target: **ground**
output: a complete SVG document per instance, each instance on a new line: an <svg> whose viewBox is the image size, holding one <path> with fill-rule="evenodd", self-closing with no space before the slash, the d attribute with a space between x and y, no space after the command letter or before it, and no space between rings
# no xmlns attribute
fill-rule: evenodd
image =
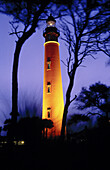
<svg viewBox="0 0 110 170"><path fill-rule="evenodd" d="M0 163L3 170L44 170L42 169L49 170L84 170L104 170L108 169L108 165L109 163L107 159L109 159L108 151L109 147L108 149L109 144L105 145L105 144L100 142L100 144L91 142L87 142L75 143L74 141L68 142L67 141L62 143L58 141L44 141L40 144L35 146L30 145L18 146L14 146L8 145L1 148L0 149Z"/></svg>

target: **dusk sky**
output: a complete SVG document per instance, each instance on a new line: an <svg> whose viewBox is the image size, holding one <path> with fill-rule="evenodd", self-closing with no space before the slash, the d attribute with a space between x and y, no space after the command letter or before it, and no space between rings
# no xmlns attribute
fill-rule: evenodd
<svg viewBox="0 0 110 170"><path fill-rule="evenodd" d="M36 29L36 33L33 34L26 42L23 47L20 55L19 66L19 99L19 103L25 101L25 99L29 98L29 100L36 100L42 99L43 76L43 72L44 52L44 42L43 31L46 25L45 22L43 26L38 29ZM11 93L12 69L13 59L15 47L15 43L16 37L8 34L11 32L11 27L9 23L10 20L11 22L11 17L4 15L0 14L0 126L2 126L6 118L9 118L9 114L11 111ZM104 55L105 54L101 53L95 56L96 60L90 57L86 58L86 59L83 63L84 67L79 67L75 78L75 84L73 92L73 96L78 94L83 86L87 87L92 84L99 81L110 86L110 65L106 65L109 59L109 57ZM62 79L63 83L64 101L65 99L65 95L68 84L68 78L66 70L66 68L62 62L61 63ZM68 54L66 48L63 41L59 39L60 47L60 54L61 60L65 61L66 63L66 59ZM57 23L57 28L58 26L58 21ZM71 106L72 108L72 103Z"/></svg>

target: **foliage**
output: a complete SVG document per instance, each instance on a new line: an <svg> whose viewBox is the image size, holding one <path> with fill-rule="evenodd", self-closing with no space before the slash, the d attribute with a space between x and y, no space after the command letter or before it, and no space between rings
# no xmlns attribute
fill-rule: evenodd
<svg viewBox="0 0 110 170"><path fill-rule="evenodd" d="M104 126L108 125L109 119L110 105L109 100L108 100L110 96L109 91L110 87L104 84L102 84L99 82L97 83L96 83L90 86L89 89L83 87L82 90L76 100L76 104L78 109L81 110L83 110L89 108L90 111L87 114L87 116L99 116L97 117L98 125L103 127Z"/></svg>
<svg viewBox="0 0 110 170"><path fill-rule="evenodd" d="M44 2L37 0L30 0L32 1L24 0L15 0L17 1L11 0L12 1L8 0L9 1L5 0L0 0L0 12L6 14L6 15L10 15L14 17L14 21L20 23L18 22L22 22L24 25L29 26L27 25L32 25L33 21L34 16L35 18L35 13L37 16L38 11L41 10L41 6L44 10L45 6L47 6L48 5L50 1L46 2Z"/></svg>
<svg viewBox="0 0 110 170"><path fill-rule="evenodd" d="M101 84L99 81L98 83L92 84L89 88L89 89L83 87L79 95L76 100L77 101L79 101L83 104L79 106L78 109L83 109L91 107L96 107L102 110L104 109L104 105L106 104L108 96L108 93L109 87L105 86L107 85Z"/></svg>
<svg viewBox="0 0 110 170"><path fill-rule="evenodd" d="M71 125L73 123L77 123L81 121L85 122L90 120L90 119L87 115L81 114L75 114L71 116L67 123L67 125Z"/></svg>
<svg viewBox="0 0 110 170"><path fill-rule="evenodd" d="M17 122L17 124L13 126L12 121L11 119L7 119L4 124L5 124L3 130L7 131L7 136L8 138L13 140L15 138L17 140L24 140L28 143L30 143L34 144L36 142L40 142L42 137L42 130L43 132L46 127L46 129L49 128L49 129L53 127L53 122L51 120L43 119L43 120L37 117L31 117L33 118L28 117L22 118Z"/></svg>
<svg viewBox="0 0 110 170"><path fill-rule="evenodd" d="M52 128L52 122L51 120L47 120L43 119L45 120L40 119L37 117L30 118L28 117L29 118L24 118L20 119L20 120L17 125L16 133L16 137L22 138L28 141L31 141L29 140L34 141L35 139L36 138L38 139L36 140L41 140L42 132L43 129L46 128Z"/></svg>
<svg viewBox="0 0 110 170"><path fill-rule="evenodd" d="M1 136L2 127L0 125L0 134Z"/></svg>
<svg viewBox="0 0 110 170"><path fill-rule="evenodd" d="M22 23L27 27L33 24L33 21L35 17L35 14L39 21L44 20L46 20L47 14L47 13L51 12L58 16L59 18L62 14L63 11L64 13L67 3L68 5L68 1L66 0L55 0L53 1L49 0L45 1L35 0L28 1L30 0L15 0L17 1L11 0L0 0L0 12L2 13L13 17L13 22L11 23L17 23L21 22ZM54 12L54 11L57 6L57 11ZM70 0L69 2L71 5L72 0ZM41 11L42 9L42 12L40 16L39 13ZM38 25L37 23L36 28ZM22 31L21 32L22 34Z"/></svg>

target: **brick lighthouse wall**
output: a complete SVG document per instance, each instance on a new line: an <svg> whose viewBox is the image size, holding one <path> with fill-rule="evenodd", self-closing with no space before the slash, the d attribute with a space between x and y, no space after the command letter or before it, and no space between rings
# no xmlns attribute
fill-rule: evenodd
<svg viewBox="0 0 110 170"><path fill-rule="evenodd" d="M48 137L53 136L51 137L58 136L59 136L61 131L62 120L64 107L63 93L62 84L61 71L60 64L59 47L59 43L55 41L49 41L45 43L45 48L44 65L44 73L43 90L43 107L42 118L45 119L49 119L53 121L53 123L54 127L52 129L48 129L47 135ZM48 117L48 107L50 110L50 117ZM50 65L50 69L48 69L48 62ZM48 94L48 87L50 87L50 91ZM49 60L51 61L48 61Z"/></svg>

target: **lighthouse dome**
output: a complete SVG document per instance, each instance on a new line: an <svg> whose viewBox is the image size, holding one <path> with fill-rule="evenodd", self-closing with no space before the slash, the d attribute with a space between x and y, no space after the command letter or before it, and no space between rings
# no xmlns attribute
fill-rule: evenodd
<svg viewBox="0 0 110 170"><path fill-rule="evenodd" d="M54 27L56 23L56 21L52 15L50 13L50 15L46 21L47 25L47 27Z"/></svg>

